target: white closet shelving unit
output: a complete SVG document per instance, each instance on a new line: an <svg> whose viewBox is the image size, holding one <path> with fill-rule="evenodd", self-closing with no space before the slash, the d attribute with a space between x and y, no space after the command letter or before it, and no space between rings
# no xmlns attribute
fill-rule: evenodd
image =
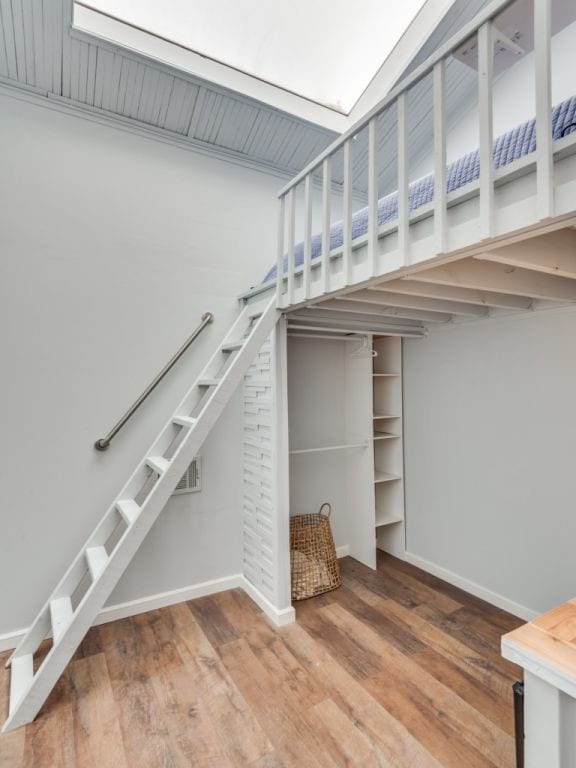
<svg viewBox="0 0 576 768"><path fill-rule="evenodd" d="M378 354L373 359L373 429L375 508L375 523L377 547L396 556L404 557L405 548L403 457L402 381L402 344L401 337L373 337L373 348Z"/></svg>
<svg viewBox="0 0 576 768"><path fill-rule="evenodd" d="M332 525L336 546L341 554L347 554L375 569L377 547L397 556L404 557L404 505L402 415L402 350L400 337L369 337L369 345L362 345L358 337L334 339L288 336L288 410L290 445L290 514L314 512L326 501L332 505ZM369 355L372 348L378 353L374 359Z"/></svg>
<svg viewBox="0 0 576 768"><path fill-rule="evenodd" d="M374 519L374 472L372 442L372 360L369 354L356 355L361 345L360 339L325 339L288 337L288 409L290 444L290 514L316 512L325 500L332 505L331 523L337 549L342 554L348 554L371 567L375 567L376 545Z"/></svg>

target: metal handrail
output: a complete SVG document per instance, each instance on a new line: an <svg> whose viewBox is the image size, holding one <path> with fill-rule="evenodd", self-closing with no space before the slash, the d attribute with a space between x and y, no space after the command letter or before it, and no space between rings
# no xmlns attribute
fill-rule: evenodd
<svg viewBox="0 0 576 768"><path fill-rule="evenodd" d="M207 325L213 321L214 316L211 312L207 312L202 315L200 324L144 391L135 402L109 432L104 438L100 438L94 443L94 447L100 451L104 451L108 449L112 440L131 417L171 369Z"/></svg>

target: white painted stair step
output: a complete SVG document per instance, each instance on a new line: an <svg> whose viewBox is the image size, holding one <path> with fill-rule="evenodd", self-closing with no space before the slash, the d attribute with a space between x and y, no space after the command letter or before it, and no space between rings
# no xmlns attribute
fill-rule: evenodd
<svg viewBox="0 0 576 768"><path fill-rule="evenodd" d="M65 596L50 601L50 611L53 639L54 643L58 642L64 633L72 618L73 614L72 603L70 597Z"/></svg>
<svg viewBox="0 0 576 768"><path fill-rule="evenodd" d="M123 499L116 502L116 508L121 515L127 525L131 525L136 520L141 510L140 506L132 499Z"/></svg>
<svg viewBox="0 0 576 768"><path fill-rule="evenodd" d="M33 679L33 654L30 653L13 658L11 662L10 695L10 712L12 712L19 701L30 685Z"/></svg>
<svg viewBox="0 0 576 768"><path fill-rule="evenodd" d="M221 345L221 351L225 353L233 352L241 349L243 345L242 342L229 342Z"/></svg>
<svg viewBox="0 0 576 768"><path fill-rule="evenodd" d="M188 416L179 416L177 415L172 418L173 423L179 426L191 428L196 422L196 419Z"/></svg>
<svg viewBox="0 0 576 768"><path fill-rule="evenodd" d="M104 569L108 560L108 555L104 546L97 546L95 547L90 547L86 549L86 558L89 570L93 581L95 581Z"/></svg>
<svg viewBox="0 0 576 768"><path fill-rule="evenodd" d="M149 457L145 460L149 468L150 468L160 476L162 476L166 472L169 467L170 463L169 461L162 457Z"/></svg>

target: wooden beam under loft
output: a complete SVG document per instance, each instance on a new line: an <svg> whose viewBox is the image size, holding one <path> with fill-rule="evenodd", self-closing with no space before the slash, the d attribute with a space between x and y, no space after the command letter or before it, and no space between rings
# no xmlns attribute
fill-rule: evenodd
<svg viewBox="0 0 576 768"><path fill-rule="evenodd" d="M361 303L349 310L351 302L347 302L335 299L301 309L290 315L291 318L304 316L311 317L318 317L320 313L334 317L340 317L344 315L348 321L353 319L383 322L394 321L409 321L437 323L449 322L452 318L452 314L444 313L430 312L423 310L407 309L384 305L380 307Z"/></svg>
<svg viewBox="0 0 576 768"><path fill-rule="evenodd" d="M576 230L572 228L553 231L546 234L523 242L510 245L477 255L475 259L516 267L565 278L576 279Z"/></svg>
<svg viewBox="0 0 576 768"><path fill-rule="evenodd" d="M319 305L311 305L310 309L338 312L344 314L364 315L375 318L404 319L435 323L441 323L448 322L452 319L452 315L446 312L431 312L423 310L393 306L383 302L367 302L354 300L355 293L349 298L340 298L326 301Z"/></svg>
<svg viewBox="0 0 576 768"><path fill-rule="evenodd" d="M411 274L411 280L427 283L478 290L484 290L559 302L576 302L576 281L566 278L502 264L470 258L465 260Z"/></svg>
<svg viewBox="0 0 576 768"><path fill-rule="evenodd" d="M530 309L533 301L531 297L526 297L508 294L441 284L419 282L407 277L382 284L383 288L393 291L398 294L402 294L455 301L490 308L520 310Z"/></svg>
<svg viewBox="0 0 576 768"><path fill-rule="evenodd" d="M455 314L481 317L488 314L488 310L484 307L471 304L441 299L413 296L403 294L387 290L386 284L379 286L371 287L364 291L342 297L346 301L364 302L370 305L387 305L399 308L421 310L451 315Z"/></svg>

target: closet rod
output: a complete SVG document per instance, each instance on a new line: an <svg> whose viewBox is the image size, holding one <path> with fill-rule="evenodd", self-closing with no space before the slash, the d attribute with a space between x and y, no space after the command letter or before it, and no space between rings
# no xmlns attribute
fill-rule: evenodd
<svg viewBox="0 0 576 768"><path fill-rule="evenodd" d="M350 334L367 335L403 336L415 338L424 338L427 334L426 329L414 327L413 328L403 327L383 327L375 329L368 329L334 328L328 326L306 325L292 325L288 324L288 332L296 330L299 331L304 330L308 331L339 332L343 334L350 333Z"/></svg>

